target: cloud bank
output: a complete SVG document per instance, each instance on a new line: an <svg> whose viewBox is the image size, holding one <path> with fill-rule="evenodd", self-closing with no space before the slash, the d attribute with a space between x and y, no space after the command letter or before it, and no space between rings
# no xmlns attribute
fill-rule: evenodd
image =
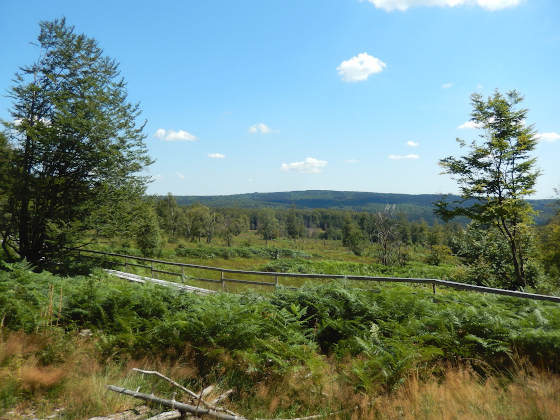
<svg viewBox="0 0 560 420"><path fill-rule="evenodd" d="M198 139L197 137L183 130L179 130L178 132L171 130L158 129L154 135L156 137L161 140L168 141L194 141Z"/></svg>
<svg viewBox="0 0 560 420"><path fill-rule="evenodd" d="M299 162L287 163L289 164L284 163L281 165L281 169L286 172L312 173L317 173L321 172L323 167L327 166L327 162L325 161L318 160L314 158L307 158L303 161Z"/></svg>
<svg viewBox="0 0 560 420"><path fill-rule="evenodd" d="M361 53L356 56L348 60L342 62L337 68L338 73L344 82L355 82L367 80L367 79L371 74L380 73L386 67L386 63L375 57L371 56L366 53Z"/></svg>
<svg viewBox="0 0 560 420"><path fill-rule="evenodd" d="M210 158L218 159L222 159L226 157L224 154L214 153L209 153L206 155Z"/></svg>
<svg viewBox="0 0 560 420"><path fill-rule="evenodd" d="M391 11L395 10L404 11L411 7L423 6L430 7L434 6L439 7L473 6L478 6L489 11L493 11L517 6L525 0L367 0L377 8L387 11Z"/></svg>

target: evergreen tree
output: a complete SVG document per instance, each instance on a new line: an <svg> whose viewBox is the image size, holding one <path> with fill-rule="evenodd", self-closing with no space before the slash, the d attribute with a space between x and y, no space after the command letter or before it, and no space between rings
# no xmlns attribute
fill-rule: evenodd
<svg viewBox="0 0 560 420"><path fill-rule="evenodd" d="M144 195L147 178L138 174L152 162L143 143L143 126L137 126L136 120L140 113L138 105L127 102L126 84L119 75L118 64L104 55L96 40L78 34L62 19L49 22L41 22L38 43L41 52L35 63L21 68L8 95L13 101L10 122L3 122L7 133L14 145L7 168L3 168L9 175L11 182L1 187L6 198L1 212L6 216L0 220L0 233L4 252L13 258L25 258L34 264L53 258L59 258L66 248L78 245L85 234L98 224L107 203L119 208L119 203L131 203Z"/></svg>

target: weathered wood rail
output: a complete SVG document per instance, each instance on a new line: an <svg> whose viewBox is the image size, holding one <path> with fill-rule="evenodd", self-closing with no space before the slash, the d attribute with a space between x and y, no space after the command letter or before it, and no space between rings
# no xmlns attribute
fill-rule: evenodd
<svg viewBox="0 0 560 420"><path fill-rule="evenodd" d="M435 294L437 285L462 290L466 290L536 300L560 303L560 296L543 295L510 290L499 289L454 282L437 279L404 278L396 277L380 277L345 275L293 273L269 272L239 270L205 266L165 261L113 253L81 249L77 249L78 255L92 258L91 254L103 255L123 259L123 262L107 260L103 260L104 263L124 267L127 273L131 267L139 267L150 270L152 279L158 279L158 274L165 274L185 278L185 269L197 269L220 272L220 280L213 279L189 277L195 280L213 283L220 283L223 290L227 290L226 283L239 283L263 286L274 287L281 285L280 278L328 279L344 279L369 282L392 282L426 284L431 284ZM257 281L227 278L226 275L251 275L261 277L274 277L274 282ZM156 264L161 265L180 268L180 272L176 271L162 270L156 268ZM137 264L138 260L149 263L149 265Z"/></svg>

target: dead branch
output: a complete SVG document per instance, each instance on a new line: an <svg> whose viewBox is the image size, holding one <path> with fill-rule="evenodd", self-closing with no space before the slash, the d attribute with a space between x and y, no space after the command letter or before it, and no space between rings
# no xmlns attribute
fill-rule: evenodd
<svg viewBox="0 0 560 420"><path fill-rule="evenodd" d="M179 411L182 413L190 413L199 416L208 416L223 420L249 420L245 418L222 413L208 408L196 407L189 404L183 403L177 401L160 398L154 395L150 395L111 385L105 385L109 390L120 393L147 401L151 401Z"/></svg>
<svg viewBox="0 0 560 420"><path fill-rule="evenodd" d="M183 415L179 410L175 410L173 411L165 412L149 418L145 420L170 420L179 419L183 417Z"/></svg>
<svg viewBox="0 0 560 420"><path fill-rule="evenodd" d="M205 407L210 409L216 411L224 412L232 416L237 416L237 414L231 411L224 407L217 406L217 404L231 394L234 390L227 390L224 394L220 395L217 399L211 402L208 402L201 398L211 392L212 388L208 387L199 394L197 394L190 390L184 387L178 383L162 374L156 371L151 371L134 368L132 370L143 374L156 376L170 383L192 397L197 400L197 407L202 403Z"/></svg>
<svg viewBox="0 0 560 420"><path fill-rule="evenodd" d="M132 370L140 373L150 375L154 375L160 378L165 380L189 395L194 398L198 399L199 395L193 392L179 384L173 380L156 371L150 371L133 368Z"/></svg>

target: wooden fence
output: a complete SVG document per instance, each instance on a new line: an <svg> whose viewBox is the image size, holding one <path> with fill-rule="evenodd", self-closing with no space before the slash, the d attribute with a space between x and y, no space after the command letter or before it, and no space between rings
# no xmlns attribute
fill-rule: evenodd
<svg viewBox="0 0 560 420"><path fill-rule="evenodd" d="M426 284L432 284L433 293L436 293L436 286L442 286L465 290L536 300L548 301L560 303L560 297L485 287L436 279L405 278L395 277L380 277L345 275L266 272L238 270L172 262L106 252L80 249L76 249L80 256L97 258L110 265L124 267L126 272L130 272L130 267L138 267L150 270L152 278L158 279L159 274L165 274L185 278L185 268L206 270L220 273L220 279L197 278L187 277L199 281L221 284L223 290L227 290L227 283L237 283L273 287L281 285L280 278L327 279L344 279L369 282L392 282ZM274 282L269 282L237 279L225 277L239 274L262 277L274 277ZM157 269L155 264L180 268L180 272L175 271ZM88 254L96 254L121 259L121 261L114 261L92 256ZM150 265L138 264L139 260L145 262Z"/></svg>

